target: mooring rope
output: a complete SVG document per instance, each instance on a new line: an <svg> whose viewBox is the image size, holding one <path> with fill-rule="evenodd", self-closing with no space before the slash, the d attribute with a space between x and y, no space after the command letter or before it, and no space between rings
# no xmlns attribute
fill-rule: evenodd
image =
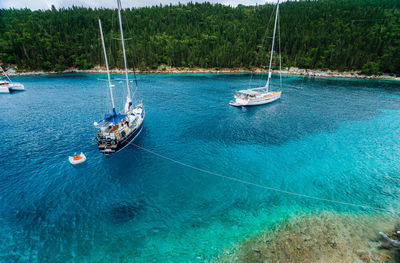
<svg viewBox="0 0 400 263"><path fill-rule="evenodd" d="M350 206L358 207L362 208L369 209L384 211L393 213L393 211L388 209L380 208L371 206L340 201L329 199L312 196L298 193L284 190L263 185L244 180L237 178L224 175L220 174L200 168L182 162L163 155L133 143L131 144L138 148L147 152L154 155L158 157L183 166L208 174L240 183L256 187L268 190L286 194L305 198L310 199L333 203Z"/></svg>

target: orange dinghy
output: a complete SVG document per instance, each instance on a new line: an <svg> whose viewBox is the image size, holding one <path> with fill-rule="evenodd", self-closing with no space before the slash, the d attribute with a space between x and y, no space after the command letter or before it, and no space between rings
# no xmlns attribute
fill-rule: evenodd
<svg viewBox="0 0 400 263"><path fill-rule="evenodd" d="M82 163L86 161L86 157L83 153L82 151L78 156L75 152L74 155L75 156L69 156L69 158L68 158L70 163L74 165Z"/></svg>

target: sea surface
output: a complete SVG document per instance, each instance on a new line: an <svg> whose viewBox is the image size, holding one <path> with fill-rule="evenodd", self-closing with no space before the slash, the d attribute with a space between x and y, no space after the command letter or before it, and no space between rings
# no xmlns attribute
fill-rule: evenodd
<svg viewBox="0 0 400 263"><path fill-rule="evenodd" d="M147 75L139 75L136 99L142 99L146 110L144 130L134 143L162 155L199 168L254 183L306 195L387 209L387 212L337 204L275 192L211 175L164 159L131 145L111 158L104 158L97 150L93 122L101 120L105 112L110 114L110 102L103 74L67 74L13 78L25 85L26 91L0 95L0 262L209 262L244 239L276 225L297 213L316 213L320 211L361 214L396 213L400 208L400 83L391 81L326 79L284 76L282 99L272 104L244 109L228 106L236 90L265 84L264 75L252 76L245 74ZM87 163L73 167L66 159L76 151L87 155ZM122 110L124 83L116 79L115 96L118 110ZM274 75L272 88L279 89L279 78Z"/></svg>

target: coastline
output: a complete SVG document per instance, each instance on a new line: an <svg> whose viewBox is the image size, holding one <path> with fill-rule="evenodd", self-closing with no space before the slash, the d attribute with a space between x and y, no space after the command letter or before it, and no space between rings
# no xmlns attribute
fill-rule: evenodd
<svg viewBox="0 0 400 263"><path fill-rule="evenodd" d="M387 75L388 74L380 75L372 75L370 76L361 74L357 71L349 71L345 72L333 71L330 70L326 71L310 69L302 69L295 67L291 67L281 71L277 70L273 72L276 74L290 75L297 76L313 77L320 78L332 78L355 79L370 79L391 80L400 81L400 77ZM136 69L136 74L140 75L149 74L206 74L204 73L216 74L220 73L227 74L235 73L248 74L252 73L259 74L265 74L266 72L264 69L258 68L254 70L243 68L223 68L219 69L213 68L208 69L204 68L187 68L165 67L158 67L158 69L142 71ZM49 72L41 71L18 72L10 68L6 73L11 77L18 76L34 76L60 74L77 73L100 74L105 74L106 72L105 68L97 67L92 68L94 69L82 70L72 68L60 72L50 71ZM109 71L112 74L124 74L124 70L120 69L113 69ZM133 74L133 70L128 70L128 74Z"/></svg>

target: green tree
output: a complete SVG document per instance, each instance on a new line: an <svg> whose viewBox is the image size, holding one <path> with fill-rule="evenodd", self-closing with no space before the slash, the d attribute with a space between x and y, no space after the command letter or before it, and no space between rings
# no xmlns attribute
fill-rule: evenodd
<svg viewBox="0 0 400 263"><path fill-rule="evenodd" d="M207 3L189 3L185 5L156 6L134 9L124 9L122 13L129 66L137 65L141 70L162 65L181 67L258 67L267 65L273 27L273 12L276 5L246 6L240 5L236 7ZM374 74L378 72L392 73L400 75L400 6L397 0L302 0L282 2L280 9L280 33L283 65L309 68L334 69L344 70L353 69ZM32 11L28 9L0 9L0 58L3 63L17 65L19 69L38 70L61 70L72 67L85 69L104 64L97 19L99 15L102 21L110 67L123 67L117 19L115 10L72 7L56 9Z"/></svg>

